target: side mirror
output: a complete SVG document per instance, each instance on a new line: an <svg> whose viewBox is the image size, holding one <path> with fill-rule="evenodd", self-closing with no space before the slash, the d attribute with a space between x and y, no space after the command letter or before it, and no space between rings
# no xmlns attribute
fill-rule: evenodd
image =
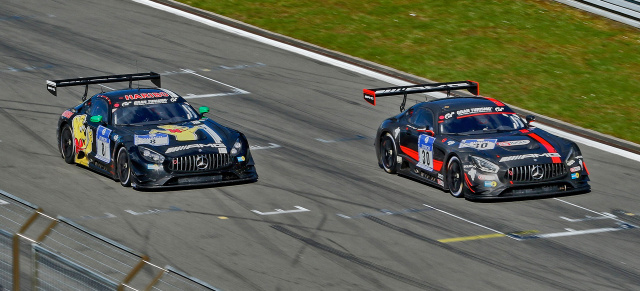
<svg viewBox="0 0 640 291"><path fill-rule="evenodd" d="M208 113L210 111L209 107L205 106L201 106L203 107L199 107L199 112L201 116L201 118L203 118L205 113Z"/></svg>
<svg viewBox="0 0 640 291"><path fill-rule="evenodd" d="M103 119L103 116L99 115L95 116L93 116L90 118L90 122L95 123L101 123Z"/></svg>
<svg viewBox="0 0 640 291"><path fill-rule="evenodd" d="M535 116L533 115L529 115L527 116L526 117L527 125L530 126L530 123L534 121L535 121Z"/></svg>

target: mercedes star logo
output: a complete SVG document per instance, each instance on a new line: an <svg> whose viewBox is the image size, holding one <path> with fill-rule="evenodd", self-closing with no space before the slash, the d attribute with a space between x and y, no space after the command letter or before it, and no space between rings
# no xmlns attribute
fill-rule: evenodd
<svg viewBox="0 0 640 291"><path fill-rule="evenodd" d="M542 168L542 167L536 165L531 167L531 175L533 179L539 180L543 178L544 176L544 171Z"/></svg>
<svg viewBox="0 0 640 291"><path fill-rule="evenodd" d="M202 155L198 155L196 159L196 166L199 170L203 170L208 168L209 164L209 162L206 156Z"/></svg>

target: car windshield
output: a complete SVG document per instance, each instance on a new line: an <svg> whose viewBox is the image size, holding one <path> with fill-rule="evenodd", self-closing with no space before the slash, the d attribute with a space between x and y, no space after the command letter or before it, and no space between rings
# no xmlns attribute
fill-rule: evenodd
<svg viewBox="0 0 640 291"><path fill-rule="evenodd" d="M505 132L523 129L527 127L526 126L522 119L516 114L512 112L507 113L499 113L479 114L464 116L453 117L445 120L441 125L441 130L443 134L468 135L481 134L486 133Z"/></svg>
<svg viewBox="0 0 640 291"><path fill-rule="evenodd" d="M146 125L172 123L178 123L188 121L196 120L200 117L195 110L188 104L179 102L177 103L172 103L156 104L136 106L120 107L113 112L113 123L116 125Z"/></svg>

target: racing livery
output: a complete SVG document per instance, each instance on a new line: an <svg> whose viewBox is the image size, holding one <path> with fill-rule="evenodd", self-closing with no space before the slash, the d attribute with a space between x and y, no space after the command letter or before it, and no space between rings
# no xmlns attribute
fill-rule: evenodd
<svg viewBox="0 0 640 291"><path fill-rule="evenodd" d="M525 121L505 104L493 98L479 96L479 84L472 81L453 82L370 89L363 89L365 101L375 106L377 97L404 95L400 114L384 120L378 129L374 144L379 164L387 173L398 173L435 186L447 191L454 197L464 197L470 200L560 195L572 193L589 192L589 173L579 147L573 142L548 133L533 126L534 116L527 116ZM447 97L419 103L404 111L407 94L431 92L446 91ZM465 89L472 93L475 97L451 97L451 91Z"/></svg>
<svg viewBox="0 0 640 291"><path fill-rule="evenodd" d="M82 165L119 181L125 187L132 185L135 189L219 184L233 182L256 181L258 177L246 137L241 132L224 126L203 115L209 111L209 107L200 107L199 113L179 95L169 90L160 88L160 75L152 72L145 73L103 76L47 81L47 90L57 96L57 88L71 86L86 86L82 103L63 112L58 121L57 132L58 147L66 163ZM88 84L129 82L129 88L99 93L87 99ZM131 88L132 81L149 80L159 88Z"/></svg>

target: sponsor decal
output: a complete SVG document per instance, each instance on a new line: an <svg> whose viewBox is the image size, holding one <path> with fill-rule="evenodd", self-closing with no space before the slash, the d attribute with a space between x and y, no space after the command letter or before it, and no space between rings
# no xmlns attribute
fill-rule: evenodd
<svg viewBox="0 0 640 291"><path fill-rule="evenodd" d="M442 187L444 187L444 183L442 179L437 179L438 186L439 185Z"/></svg>
<svg viewBox="0 0 640 291"><path fill-rule="evenodd" d="M64 117L68 119L69 118L74 114L72 111L67 110L62 113L62 117Z"/></svg>
<svg viewBox="0 0 640 291"><path fill-rule="evenodd" d="M473 114L484 113L492 112L493 111L493 107L479 107L475 108L472 108L464 109L456 111L457 116L461 116Z"/></svg>
<svg viewBox="0 0 640 291"><path fill-rule="evenodd" d="M162 99L157 99L141 100L133 101L133 105L135 106L146 105L160 104L164 104L168 103L168 99L164 98Z"/></svg>
<svg viewBox="0 0 640 291"><path fill-rule="evenodd" d="M101 161L107 163L111 162L110 147L110 141L109 137L112 131L112 130L107 128L103 126L99 126L96 133L96 158Z"/></svg>
<svg viewBox="0 0 640 291"><path fill-rule="evenodd" d="M206 132L214 141L216 143L222 143L222 139L214 130L203 124L191 127L187 126L168 125L164 125L158 126L160 128L149 131L149 134L159 134L157 133L172 135L176 138L177 141L193 141L198 139L197 131L202 130Z"/></svg>
<svg viewBox="0 0 640 291"><path fill-rule="evenodd" d="M497 142L496 144L503 147L514 146L525 145L530 143L530 140L516 140L514 141L509 141Z"/></svg>
<svg viewBox="0 0 640 291"><path fill-rule="evenodd" d="M497 182L495 181L485 181L484 184L485 187L495 187L497 186Z"/></svg>
<svg viewBox="0 0 640 291"><path fill-rule="evenodd" d="M145 145L160 146L164 146L169 144L169 138L168 134L160 133L153 133L155 134L143 135L135 135L134 138L134 144L137 145Z"/></svg>
<svg viewBox="0 0 640 291"><path fill-rule="evenodd" d="M129 95L125 95L125 100L131 100L140 99L153 98L166 97L170 97L170 95L166 92L153 92L149 93L145 93Z"/></svg>
<svg viewBox="0 0 640 291"><path fill-rule="evenodd" d="M239 156L241 157L237 157L237 161L240 162L244 162L245 161L245 157L243 156Z"/></svg>
<svg viewBox="0 0 640 291"><path fill-rule="evenodd" d="M166 152L165 153L167 154L175 152L183 151L193 149L213 148L217 148L219 153L227 153L227 150L224 144L218 143L212 143L210 144L193 144L174 147L168 148Z"/></svg>
<svg viewBox="0 0 640 291"><path fill-rule="evenodd" d="M364 94L364 100L373 105L377 105L374 103L376 103L375 101L375 97L370 95Z"/></svg>
<svg viewBox="0 0 640 291"><path fill-rule="evenodd" d="M572 173L571 176L572 179L578 179L580 176L580 174L578 173Z"/></svg>
<svg viewBox="0 0 640 291"><path fill-rule="evenodd" d="M478 174L477 178L480 180L497 180L498 178L496 174L487 174L489 175L482 174Z"/></svg>
<svg viewBox="0 0 640 291"><path fill-rule="evenodd" d="M576 160L570 160L566 162L567 166L570 166L574 164Z"/></svg>
<svg viewBox="0 0 640 291"><path fill-rule="evenodd" d="M86 126L87 115L77 115L72 119L72 123L74 140L76 156L75 158L75 162L84 166L88 166L87 154L92 151L93 141L93 133L91 129Z"/></svg>
<svg viewBox="0 0 640 291"><path fill-rule="evenodd" d="M47 90L52 92L56 92L56 83L52 81L47 80Z"/></svg>
<svg viewBox="0 0 640 291"><path fill-rule="evenodd" d="M575 173L573 172L577 172L581 170L581 167L580 166L576 166L571 168L570 167L570 172Z"/></svg>
<svg viewBox="0 0 640 291"><path fill-rule="evenodd" d="M499 162L503 162L517 160L532 158L534 159L543 157L552 158L559 158L561 157L559 153L544 153L540 154L529 154L512 156L502 157Z"/></svg>
<svg viewBox="0 0 640 291"><path fill-rule="evenodd" d="M471 139L467 140L461 140L459 148L468 148L466 147L474 148L480 150L487 150L494 149L496 144L497 139Z"/></svg>
<svg viewBox="0 0 640 291"><path fill-rule="evenodd" d="M418 163L416 166L430 171L433 170L433 163L434 165L433 156L433 145L435 138L429 135L423 134L419 136L418 147L418 152L419 156Z"/></svg>
<svg viewBox="0 0 640 291"><path fill-rule="evenodd" d="M161 165L157 164L148 164L147 167L147 169L152 170L159 170L163 167Z"/></svg>
<svg viewBox="0 0 640 291"><path fill-rule="evenodd" d="M454 142L456 141L448 141L446 144L450 146L456 143Z"/></svg>
<svg viewBox="0 0 640 291"><path fill-rule="evenodd" d="M192 141L197 140L198 136L197 136L196 132L200 127L192 127L172 125L161 125L157 127L161 129L154 129L148 132L151 134L158 134L156 133L164 134L173 135L177 141Z"/></svg>

